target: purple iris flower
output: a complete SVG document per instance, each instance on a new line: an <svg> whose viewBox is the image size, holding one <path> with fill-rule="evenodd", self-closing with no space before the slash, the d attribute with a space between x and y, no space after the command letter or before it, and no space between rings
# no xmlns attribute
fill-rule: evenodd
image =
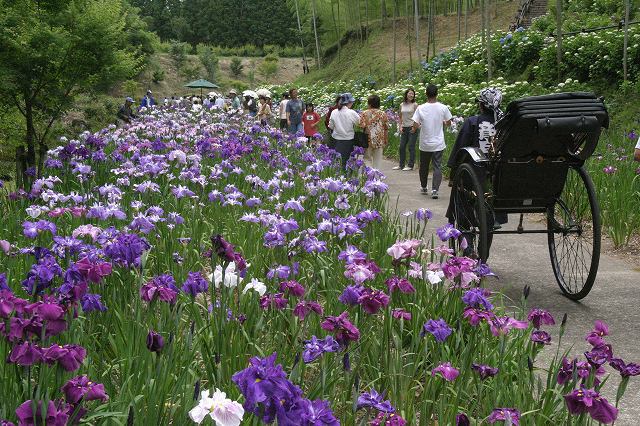
<svg viewBox="0 0 640 426"><path fill-rule="evenodd" d="M393 318L398 319L409 321L410 321L412 317L411 313L405 310L400 308L397 308L392 310L392 314Z"/></svg>
<svg viewBox="0 0 640 426"><path fill-rule="evenodd" d="M312 312L314 312L322 317L323 311L324 313L322 306L318 302L312 301L300 301L293 310L293 315L297 317L302 321Z"/></svg>
<svg viewBox="0 0 640 426"><path fill-rule="evenodd" d="M359 284L350 285L345 288L342 294L338 297L338 301L346 305L357 305L360 297L365 287Z"/></svg>
<svg viewBox="0 0 640 426"><path fill-rule="evenodd" d="M86 357L86 350L79 345L67 344L62 346L58 345L54 345L48 348L43 348L43 361L50 365L56 363L62 367L65 371L70 372L78 369Z"/></svg>
<svg viewBox="0 0 640 426"><path fill-rule="evenodd" d="M323 339L318 339L315 335L309 340L305 341L305 347L303 351L302 358L305 363L311 363L317 359L325 353L330 352L337 352L340 347L339 343L331 336L327 336Z"/></svg>
<svg viewBox="0 0 640 426"><path fill-rule="evenodd" d="M541 330L534 330L531 335L530 340L535 343L538 343L543 345L547 345L551 344L551 337L549 333L545 331Z"/></svg>
<svg viewBox="0 0 640 426"><path fill-rule="evenodd" d="M300 407L300 412L296 412L297 416L292 424L292 425L309 426L340 426L340 423L333 413L331 409L328 401L319 399L312 401L300 398L297 405Z"/></svg>
<svg viewBox="0 0 640 426"><path fill-rule="evenodd" d="M43 360L43 350L38 346L30 342L24 342L13 347L8 357L7 361L22 366L30 366L38 363Z"/></svg>
<svg viewBox="0 0 640 426"><path fill-rule="evenodd" d="M484 288L472 288L464 293L462 297L462 301L468 306L474 308L482 308L490 312L494 307L487 297L491 295L491 293L489 290Z"/></svg>
<svg viewBox="0 0 640 426"><path fill-rule="evenodd" d="M294 280L287 281L281 282L279 287L282 292L286 292L290 295L292 295L296 297L300 297L304 295L305 291L304 287L300 283Z"/></svg>
<svg viewBox="0 0 640 426"><path fill-rule="evenodd" d="M57 229L55 224L51 222L44 220L40 220L37 222L32 222L26 221L22 223L23 229L23 234L28 238L37 238L38 234L45 231L49 231L52 235L56 235Z"/></svg>
<svg viewBox="0 0 640 426"><path fill-rule="evenodd" d="M633 363L626 364L622 359L618 358L613 358L609 361L609 365L619 372L622 377L636 376L640 375L640 365Z"/></svg>
<svg viewBox="0 0 640 426"><path fill-rule="evenodd" d="M603 345L607 342L602 338L609 335L609 329L607 324L599 320L596 320L594 326L593 330L586 336L585 335L585 340L593 346L598 346Z"/></svg>
<svg viewBox="0 0 640 426"><path fill-rule="evenodd" d="M595 390L581 387L564 396L567 407L569 412L574 415L579 415L583 413L588 413L596 421L606 424L612 423L616 420L618 413L618 409L612 405Z"/></svg>
<svg viewBox="0 0 640 426"><path fill-rule="evenodd" d="M15 412L19 421L19 425L29 426L34 425L61 426L67 425L69 418L69 406L61 402L48 401L45 408L43 401L36 401L28 400L19 406ZM78 414L74 419L78 419Z"/></svg>
<svg viewBox="0 0 640 426"><path fill-rule="evenodd" d="M86 376L86 375L82 375L71 379L60 389L65 394L65 398L68 403L75 404L82 402L97 400L106 401L108 398L103 385L92 381Z"/></svg>
<svg viewBox="0 0 640 426"><path fill-rule="evenodd" d="M437 342L443 342L452 334L452 330L449 326L444 319L441 318L438 320L429 319L423 326L423 329L420 334L423 337L428 333L432 334L435 338Z"/></svg>
<svg viewBox="0 0 640 426"><path fill-rule="evenodd" d="M490 424L494 424L498 421L502 421L509 425L519 426L520 414L518 410L511 408L495 408L486 420Z"/></svg>
<svg viewBox="0 0 640 426"><path fill-rule="evenodd" d="M408 279L394 276L384 281L389 290L389 294L393 293L396 289L406 294L409 293L414 293L415 289L409 281Z"/></svg>
<svg viewBox="0 0 640 426"><path fill-rule="evenodd" d="M425 221L425 222L429 220L433 217L433 214L430 209L420 208L415 211L415 218L419 221Z"/></svg>
<svg viewBox="0 0 640 426"><path fill-rule="evenodd" d="M590 364L596 368L604 364L609 361L613 357L613 353L611 345L607 344L603 344L595 347L590 351L584 353L587 360Z"/></svg>
<svg viewBox="0 0 640 426"><path fill-rule="evenodd" d="M156 332L151 329L148 333L146 340L146 346L149 351L157 353L161 352L164 346L164 340L163 336Z"/></svg>
<svg viewBox="0 0 640 426"><path fill-rule="evenodd" d="M262 296L259 301L259 306L264 310L271 308L278 310L282 310L286 307L288 303L288 299L285 298L283 293L277 293L273 294L266 294Z"/></svg>
<svg viewBox="0 0 640 426"><path fill-rule="evenodd" d="M274 365L278 354L274 353L266 358L252 357L249 361L249 367L236 373L232 377L232 381L237 385L244 397L244 409L256 415L265 423L270 423L274 421L278 412L282 410L286 412L295 405L302 395L302 391L288 380L280 364Z"/></svg>
<svg viewBox="0 0 640 426"><path fill-rule="evenodd" d="M208 283L206 279L202 275L200 272L189 272L187 278L183 284L182 291L188 294L193 297L200 293L208 292Z"/></svg>
<svg viewBox="0 0 640 426"><path fill-rule="evenodd" d="M0 273L0 291L6 290L4 291L12 292L11 288L8 285L6 275L5 273ZM2 311L0 309L0 317Z"/></svg>
<svg viewBox="0 0 640 426"><path fill-rule="evenodd" d="M143 252L151 248L151 245L144 239L135 234L119 233L113 241L104 248L104 253L114 261L125 266L130 267L134 266L139 268L141 257Z"/></svg>
<svg viewBox="0 0 640 426"><path fill-rule="evenodd" d="M279 279L285 280L289 278L290 277L292 272L291 267L284 265L279 265L275 267L270 269L267 273L267 278L269 279L273 279L277 277Z"/></svg>
<svg viewBox="0 0 640 426"><path fill-rule="evenodd" d="M177 301L178 288L175 285L175 281L171 275L165 274L163 275L157 276L145 284L140 289L140 296L143 301L150 302L156 299L166 303L173 304Z"/></svg>
<svg viewBox="0 0 640 426"><path fill-rule="evenodd" d="M366 260L366 254L361 251L356 247L352 245L348 245L345 250L339 253L338 259L344 261L348 264L360 260Z"/></svg>
<svg viewBox="0 0 640 426"><path fill-rule="evenodd" d="M276 229L272 228L264 234L264 245L269 248L273 248L284 245L286 241L284 235Z"/></svg>
<svg viewBox="0 0 640 426"><path fill-rule="evenodd" d="M284 211L291 210L292 210L300 212L304 212L305 210L300 201L299 201L295 199L290 199L285 203L283 207Z"/></svg>
<svg viewBox="0 0 640 426"><path fill-rule="evenodd" d="M380 290L373 290L368 288L364 288L361 293L358 302L368 314L375 314L381 309L385 307L389 304L390 299L387 294Z"/></svg>
<svg viewBox="0 0 640 426"><path fill-rule="evenodd" d="M491 377L495 376L498 372L498 368L492 367L488 365L472 363L472 369L477 372L480 376L481 380L484 380L490 377Z"/></svg>
<svg viewBox="0 0 640 426"><path fill-rule="evenodd" d="M81 303L83 311L86 313L94 311L98 311L103 312L107 310L107 307L102 303L101 299L101 295L97 294L87 294L82 297Z"/></svg>
<svg viewBox="0 0 640 426"><path fill-rule="evenodd" d="M461 232L455 228L452 224L447 224L435 230L437 235L444 243L450 239L457 239L461 234Z"/></svg>
<svg viewBox="0 0 640 426"><path fill-rule="evenodd" d="M549 325L555 325L555 321L552 315L548 311L538 308L534 308L530 310L528 316L528 320L533 324L534 328L539 329L542 324Z"/></svg>
<svg viewBox="0 0 640 426"><path fill-rule="evenodd" d="M438 373L440 373L444 379L450 382L456 379L460 373L459 370L452 366L450 362L447 362L440 365L433 369L431 375L434 376Z"/></svg>
<svg viewBox="0 0 640 426"><path fill-rule="evenodd" d="M346 346L351 341L357 341L360 337L360 332L349 320L349 315L346 311L337 316L328 316L322 321L321 326L323 329L334 333L337 341L341 344Z"/></svg>
<svg viewBox="0 0 640 426"><path fill-rule="evenodd" d="M384 395L378 393L375 389L371 389L370 392L364 392L358 397L357 402L356 409L367 408L372 408L382 412L389 413L395 412L395 408L391 404L389 400L384 401Z"/></svg>

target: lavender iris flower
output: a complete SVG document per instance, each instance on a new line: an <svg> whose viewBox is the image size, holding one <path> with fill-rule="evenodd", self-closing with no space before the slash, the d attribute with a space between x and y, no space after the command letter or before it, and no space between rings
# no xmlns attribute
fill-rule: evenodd
<svg viewBox="0 0 640 426"><path fill-rule="evenodd" d="M444 319L441 318L438 320L429 319L423 326L423 329L420 334L423 337L428 333L432 334L435 338L437 342L444 342L452 332L452 330L449 326Z"/></svg>
<svg viewBox="0 0 640 426"><path fill-rule="evenodd" d="M493 310L494 307L489 300L488 297L491 293L488 289L482 288L474 288L465 292L465 293L462 297L462 301L468 306L474 308L483 308L489 311Z"/></svg>
<svg viewBox="0 0 640 426"><path fill-rule="evenodd" d="M378 393L375 389L371 389L370 392L364 392L359 396L357 400L356 409L367 408L372 408L382 412L389 413L395 412L395 408L391 404L389 400L384 401L384 395Z"/></svg>
<svg viewBox="0 0 640 426"><path fill-rule="evenodd" d="M461 234L459 230L458 230L451 224L447 224L435 230L437 235L443 242L453 238L454 239L458 238Z"/></svg>
<svg viewBox="0 0 640 426"><path fill-rule="evenodd" d="M188 294L193 297L197 296L199 293L203 293L208 291L208 281L204 278L200 272L189 272L187 278L183 284L182 291Z"/></svg>
<svg viewBox="0 0 640 426"><path fill-rule="evenodd" d="M320 357L325 353L330 352L337 352L340 347L339 343L331 336L327 336L323 339L319 339L314 335L311 340L305 341L305 347L302 355L304 363L310 363L314 361Z"/></svg>

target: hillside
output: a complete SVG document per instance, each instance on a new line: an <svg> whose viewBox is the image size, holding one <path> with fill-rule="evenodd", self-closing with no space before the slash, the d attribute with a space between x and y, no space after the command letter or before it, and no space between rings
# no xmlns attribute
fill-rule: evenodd
<svg viewBox="0 0 640 426"><path fill-rule="evenodd" d="M324 59L326 64L318 71L312 66L312 72L298 78L297 83L304 85L319 81L331 81L367 78L371 77L379 83L388 83L392 81L393 35L393 24L391 20L384 28L372 24L368 39L362 44L358 38L353 38L341 48L340 57L336 54ZM407 26L407 18L398 18L396 22L397 40L397 67L398 79L417 67L413 18ZM438 15L435 19L435 35L436 54L457 44L457 16L453 15L446 16ZM517 1L498 4L497 15L492 15L492 29L506 30L513 20L519 5ZM468 15L467 34L470 36L481 31L481 12L477 9ZM420 19L420 28L421 53L424 57L427 43L427 19ZM462 39L465 34L465 25L463 20L462 27ZM411 42L411 51L408 42L409 37Z"/></svg>
<svg viewBox="0 0 640 426"><path fill-rule="evenodd" d="M150 58L148 66L136 79L135 91L131 93L133 85L129 83L124 83L114 88L113 95L119 97L130 95L138 99L142 97L147 88L151 89L157 98L176 96L186 96L200 91L185 88L184 84L198 78L206 78L206 72L197 55L187 55L186 64L179 71L169 54L160 52L155 54ZM302 59L298 58L278 58L278 70L274 76L266 78L259 73L259 65L263 62L263 58L253 57L242 57L243 71L241 75L235 76L230 69L231 57L221 57L219 61L218 73L215 83L219 85L223 91L233 88L241 90L248 88L254 88L264 83L277 84L288 84L303 74ZM164 71L164 79L156 84L152 80L153 72L157 69ZM192 75L185 75L184 70L188 70Z"/></svg>

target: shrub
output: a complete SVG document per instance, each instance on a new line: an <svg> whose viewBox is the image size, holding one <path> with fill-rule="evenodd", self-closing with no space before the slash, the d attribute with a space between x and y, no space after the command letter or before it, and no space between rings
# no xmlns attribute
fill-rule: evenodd
<svg viewBox="0 0 640 426"><path fill-rule="evenodd" d="M193 64L187 64L182 67L181 71L181 75L188 79L192 80L195 79L199 78L201 75L201 70L200 66Z"/></svg>
<svg viewBox="0 0 640 426"><path fill-rule="evenodd" d="M155 68L152 74L152 80L156 85L165 79L165 72L164 70L160 68Z"/></svg>
<svg viewBox="0 0 640 426"><path fill-rule="evenodd" d="M186 43L179 42L173 41L170 46L169 53L177 69L180 69L185 64L187 56L187 47Z"/></svg>
<svg viewBox="0 0 640 426"><path fill-rule="evenodd" d="M216 79L218 68L219 63L219 59L212 48L208 46L204 46L199 49L198 54L200 60L207 73L207 78L211 81L215 81Z"/></svg>
<svg viewBox="0 0 640 426"><path fill-rule="evenodd" d="M242 75L244 67L241 58L240 58L236 56L231 59L230 66L231 73L236 77L238 77Z"/></svg>
<svg viewBox="0 0 640 426"><path fill-rule="evenodd" d="M135 99L137 94L140 89L140 83L134 80L128 80L123 83L123 89L125 93L126 96L130 96L134 98Z"/></svg>

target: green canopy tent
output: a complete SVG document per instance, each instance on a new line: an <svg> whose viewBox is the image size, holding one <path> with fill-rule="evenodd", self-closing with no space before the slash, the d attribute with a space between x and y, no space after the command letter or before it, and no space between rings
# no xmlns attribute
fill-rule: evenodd
<svg viewBox="0 0 640 426"><path fill-rule="evenodd" d="M219 86L206 80L202 79L198 79L198 80L193 81L185 85L185 87L192 88L196 88L194 89L200 88L201 90L201 98L202 96L202 90L206 88L207 89L215 89L219 88Z"/></svg>

